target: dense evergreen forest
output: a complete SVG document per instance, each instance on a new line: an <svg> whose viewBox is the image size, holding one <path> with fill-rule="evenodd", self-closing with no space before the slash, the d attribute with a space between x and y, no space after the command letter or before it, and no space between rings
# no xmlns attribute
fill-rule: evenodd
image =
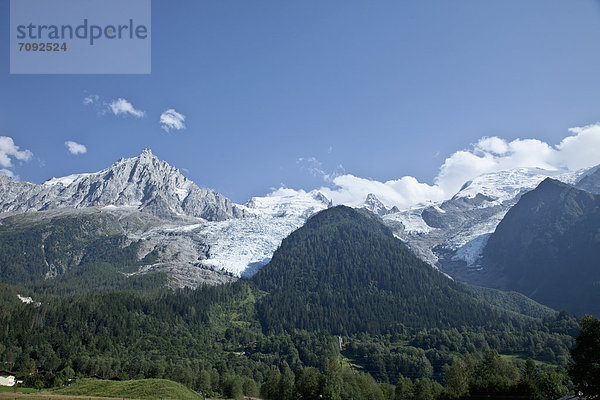
<svg viewBox="0 0 600 400"><path fill-rule="evenodd" d="M459 374L466 380L466 388L451 388L458 394L466 394L472 379L474 386L479 363L503 366L486 382L477 381L477 390L517 391L527 366L538 376L550 381L552 390L566 392L569 383L561 366L566 362L568 333L576 330L573 320L565 315L557 314L540 322L539 329L522 336L507 326L503 331L490 331L423 329L383 335L360 334L343 337L344 344L340 351L338 338L326 331L295 330L281 333L265 333L256 315L256 305L265 294L245 281L234 284L193 290L144 292L114 291L62 298L54 296L33 294L4 285L0 289L3 306L0 318L0 354L7 367L25 374L43 370L41 374L28 375L26 383L33 385L40 379L46 386L60 385L69 378L89 376L131 378L166 378L175 380L204 393L232 396L238 386L246 394L262 394L269 398L293 398L281 395L280 390L302 393L322 394L331 389L333 398L365 398L363 391L372 391L374 398L394 398L394 385L401 385L403 396L416 391L438 396L448 392L441 385L454 385L452 376ZM555 354L549 362L525 363L524 359L533 355L546 360L548 348ZM30 294L42 304L26 304L17 299L17 294Z"/></svg>
<svg viewBox="0 0 600 400"><path fill-rule="evenodd" d="M402 332L406 327L451 329L468 326L484 328L488 330L510 325L515 329L530 329L535 320L499 308L482 301L480 296L465 285L450 279L421 260L402 243L394 237L389 229L381 223L348 207L340 206L315 215L307 223L284 240L267 267L259 271L252 279L260 289L270 293L259 302L259 317L268 331L280 331L298 328L310 330L324 330L345 335L363 332L375 334ZM539 316L543 316L544 309L539 308ZM499 296L504 296L503 292L495 292Z"/></svg>
<svg viewBox="0 0 600 400"><path fill-rule="evenodd" d="M201 289L165 290L166 277L160 274L128 277L121 273L128 263L107 263L110 259L100 257L70 267L66 273L54 279L21 282L21 286L0 284L0 361L9 369L24 375L27 385L60 386L72 378L93 376L124 379L169 378L205 394L237 398L245 394L272 399L417 399L468 399L490 394L495 398L553 399L576 389L566 370L571 361L569 353L579 329L576 320L565 313L554 312L519 295L468 287L453 281L424 264L375 219L340 206L318 214L284 241L271 262L251 280ZM34 303L23 303L17 295L33 297Z"/></svg>

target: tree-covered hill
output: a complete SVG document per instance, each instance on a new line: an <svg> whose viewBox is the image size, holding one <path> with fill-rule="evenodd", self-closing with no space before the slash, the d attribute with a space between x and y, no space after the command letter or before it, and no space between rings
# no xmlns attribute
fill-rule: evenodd
<svg viewBox="0 0 600 400"><path fill-rule="evenodd" d="M482 300L482 296L469 289L466 285L453 281L418 258L379 221L347 207L339 206L319 213L309 219L306 224L284 240L269 264L259 271L252 280L262 290L269 293L258 302L258 315L266 330L276 332L298 329L325 330L335 334L354 334L362 331L376 334L400 332L405 329L477 327L487 329L495 329L507 325L518 330L526 330L536 323L533 318L503 310ZM503 298L502 292L495 295Z"/></svg>

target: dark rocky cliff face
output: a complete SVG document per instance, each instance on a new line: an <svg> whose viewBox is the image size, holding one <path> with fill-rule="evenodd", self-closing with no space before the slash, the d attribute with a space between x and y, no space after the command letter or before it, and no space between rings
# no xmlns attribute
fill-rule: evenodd
<svg viewBox="0 0 600 400"><path fill-rule="evenodd" d="M550 307L579 314L600 312L600 197L552 179L546 179L534 190L522 196L518 203L508 212L489 239L483 253L483 270L479 272L481 284L501 289L518 291Z"/></svg>

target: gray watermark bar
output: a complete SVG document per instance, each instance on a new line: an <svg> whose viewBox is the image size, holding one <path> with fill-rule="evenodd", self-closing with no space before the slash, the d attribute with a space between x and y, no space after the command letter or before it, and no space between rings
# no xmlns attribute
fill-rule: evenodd
<svg viewBox="0 0 600 400"><path fill-rule="evenodd" d="M10 0L10 74L151 74L151 0Z"/></svg>

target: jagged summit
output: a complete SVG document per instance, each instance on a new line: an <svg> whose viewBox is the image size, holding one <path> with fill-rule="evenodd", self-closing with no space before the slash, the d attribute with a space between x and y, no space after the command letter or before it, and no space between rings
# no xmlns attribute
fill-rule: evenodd
<svg viewBox="0 0 600 400"><path fill-rule="evenodd" d="M180 173L178 169L157 158L150 149L144 149L138 157L117 160L111 167L95 173L75 174L59 178L50 179L40 185L4 180L0 181L0 211L39 211L58 208L77 208L111 206L118 207L129 207L164 218L180 215L203 218L209 220L220 220L244 216L244 209L218 193L198 186Z"/></svg>
<svg viewBox="0 0 600 400"><path fill-rule="evenodd" d="M379 200L375 194L369 193L366 198L363 204L362 208L363 208L381 217L390 213L396 212L398 211L397 207L391 208L393 209L388 209L384 204L384 203Z"/></svg>
<svg viewBox="0 0 600 400"><path fill-rule="evenodd" d="M365 202L368 203L375 203L380 205L384 205L383 204L373 193L369 193L366 198Z"/></svg>

